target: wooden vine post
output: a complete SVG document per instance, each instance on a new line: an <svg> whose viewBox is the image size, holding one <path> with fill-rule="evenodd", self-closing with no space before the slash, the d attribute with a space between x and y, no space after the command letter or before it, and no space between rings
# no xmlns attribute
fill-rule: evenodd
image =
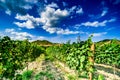
<svg viewBox="0 0 120 80"><path fill-rule="evenodd" d="M94 68L94 53L95 47L94 43L93 43L90 48L90 49L92 53L91 54L93 55L89 56L88 60L89 58L90 67L88 68L93 70ZM93 73L90 69L89 71L89 80L92 80L93 78Z"/></svg>

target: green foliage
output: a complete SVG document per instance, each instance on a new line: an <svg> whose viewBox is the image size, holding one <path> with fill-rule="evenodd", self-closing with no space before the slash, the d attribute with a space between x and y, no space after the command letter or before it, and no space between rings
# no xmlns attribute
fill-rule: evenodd
<svg viewBox="0 0 120 80"><path fill-rule="evenodd" d="M75 70L81 74L80 77L82 74L87 75L88 75L89 72L94 73L94 64L90 61L89 60L90 57L94 58L95 62L97 63L101 63L111 65L113 65L119 68L120 68L120 48L120 44L117 43L116 40L111 40L108 44L106 40L104 45L103 43L102 45L102 41L101 43L96 45L94 55L93 53L90 49L90 48L92 44L92 39L91 41L92 36L85 41L86 42L81 42L75 43L75 42L71 44L70 45L70 41L65 44L63 44L60 46L55 45L55 46L48 47L46 50L45 58L51 60L51 61L56 60L56 59L65 63L68 64L69 67ZM9 37L5 36L7 37L0 38L0 79L4 78L3 77L11 79L15 76L16 70L21 69L23 68L26 63L27 62L35 60L35 59L41 55L41 53L44 53L44 48L43 48L39 46L34 43L31 43L27 40L21 41L17 41L11 40ZM53 79L53 75L47 72L40 72L37 76L36 74L36 79L38 79L38 80L44 77L44 76L49 78L47 79ZM31 76L32 72L27 71L29 72L24 73L24 76L29 77ZM104 80L102 76L100 74L97 79L99 80ZM17 75L16 77L20 80L21 79L21 75ZM23 79L23 74L22 77ZM28 74L30 75L27 75Z"/></svg>
<svg viewBox="0 0 120 80"><path fill-rule="evenodd" d="M75 76L69 75L68 78L68 80L76 80L76 77Z"/></svg>
<svg viewBox="0 0 120 80"><path fill-rule="evenodd" d="M98 80L105 80L103 75L99 75L98 78Z"/></svg>
<svg viewBox="0 0 120 80"><path fill-rule="evenodd" d="M93 64L92 64L88 61L88 57L93 57L92 50L91 52L90 48L92 44L91 38L91 36L88 40L82 43L81 42L77 43L74 43L70 44L70 42L66 42L68 43L61 45L63 46L53 46L46 49L46 52L49 57L49 59L55 60L53 59L55 59L59 60L68 64L70 68L74 69L81 73L81 72L85 72L83 73L85 74L89 72L93 72L94 70L95 69L91 69L94 67L88 68L91 66L93 66Z"/></svg>
<svg viewBox="0 0 120 80"><path fill-rule="evenodd" d="M22 75L20 74L18 74L15 76L15 80L22 80Z"/></svg>
<svg viewBox="0 0 120 80"><path fill-rule="evenodd" d="M22 80L30 80L32 76L33 71L32 70L28 70L24 72L23 72L22 76Z"/></svg>
<svg viewBox="0 0 120 80"><path fill-rule="evenodd" d="M0 39L0 63L1 61L0 66L0 78L4 78L3 77L11 79L15 76L16 70L21 69L25 66L26 62L35 60L35 58L36 58L42 53L44 53L44 49L41 47L33 43L28 42L28 40L20 41L15 41L10 39L10 38L6 36Z"/></svg>
<svg viewBox="0 0 120 80"><path fill-rule="evenodd" d="M90 48L92 44L91 37L86 41L85 40L84 45L76 44L77 45L73 44L72 45L72 46L70 50L69 49L69 54L68 54L66 63L73 69L74 69L81 73L82 72L86 73L91 72L93 72L95 70L91 67L90 69L90 66L92 66L94 65L90 63L92 62L89 62L88 58L91 57L93 57L92 53L93 54L90 49Z"/></svg>
<svg viewBox="0 0 120 80"><path fill-rule="evenodd" d="M48 80L54 80L53 74L50 73L46 71L45 72L41 72L35 76L36 80L43 80L45 76Z"/></svg>
<svg viewBox="0 0 120 80"><path fill-rule="evenodd" d="M120 64L120 51L119 53L120 48L120 44L118 44L117 45L116 40L111 40L110 42L102 45L103 46L97 45L96 49L95 53L96 51L95 56L95 62L97 63L101 63L110 65L114 65L119 68L120 68L119 66Z"/></svg>

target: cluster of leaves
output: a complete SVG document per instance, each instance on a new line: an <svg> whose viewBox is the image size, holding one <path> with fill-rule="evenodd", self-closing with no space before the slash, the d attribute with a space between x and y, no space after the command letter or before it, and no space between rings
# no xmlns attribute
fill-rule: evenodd
<svg viewBox="0 0 120 80"><path fill-rule="evenodd" d="M82 72L86 73L95 71L94 70L93 67L89 68L91 67L89 66L93 66L93 62L92 64L91 61L88 60L89 57L93 57L94 56L91 50L90 49L90 48L92 44L91 37L86 41L84 42L77 43L73 42L75 43L70 44L70 42L66 42L68 43L61 45L63 46L54 46L47 48L46 52L49 56L51 60L52 57L52 59L56 59L64 62L69 65L69 67L78 71L78 72Z"/></svg>
<svg viewBox="0 0 120 80"><path fill-rule="evenodd" d="M28 70L24 72L23 72L22 76L22 80L30 80L33 72L32 70Z"/></svg>
<svg viewBox="0 0 120 80"><path fill-rule="evenodd" d="M55 59L59 60L63 62L66 62L66 58L69 53L69 52L71 45L69 41L68 40L67 44L64 44L60 46L52 46L47 48L46 51L46 55L49 60L55 60Z"/></svg>
<svg viewBox="0 0 120 80"><path fill-rule="evenodd" d="M87 41L84 42L84 44L79 44L81 43L74 45L73 44L70 50L69 49L69 54L68 54L66 62L71 68L76 70L80 73L82 74L80 75L87 75L90 71L92 73L94 70L93 65L94 65L92 61L89 60L90 57L94 58L92 57L94 56L92 51L91 50L92 40L91 42L91 37L89 37Z"/></svg>
<svg viewBox="0 0 120 80"><path fill-rule="evenodd" d="M51 73L47 71L42 71L37 74L34 75L33 70L26 70L28 71L24 71L22 74L18 74L15 79L16 80L44 80L45 79L50 80L54 80L54 75Z"/></svg>
<svg viewBox="0 0 120 80"><path fill-rule="evenodd" d="M96 51L95 56L95 62L98 63L106 64L110 65L114 65L119 68L120 68L120 44L117 44L116 40L113 40L109 41L109 42L102 45L97 45L96 49L94 50L96 50L95 53Z"/></svg>
<svg viewBox="0 0 120 80"><path fill-rule="evenodd" d="M26 63L26 62L31 61L35 59L37 57L42 53L44 52L44 49L41 47L29 42L28 40L20 41L15 41L10 39L10 38L6 36L0 39L0 78L4 78L3 77L12 79L15 75L16 71L16 70L21 69L23 68Z"/></svg>
<svg viewBox="0 0 120 80"><path fill-rule="evenodd" d="M41 72L35 76L36 80L43 80L46 76L46 79L50 80L54 80L54 78L53 74L52 74L47 71L43 72Z"/></svg>

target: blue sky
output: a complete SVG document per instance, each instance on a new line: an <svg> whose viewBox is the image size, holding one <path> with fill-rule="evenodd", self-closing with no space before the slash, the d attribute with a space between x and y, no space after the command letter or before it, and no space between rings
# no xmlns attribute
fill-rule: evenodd
<svg viewBox="0 0 120 80"><path fill-rule="evenodd" d="M86 40L92 33L93 35L93 41L99 41L105 39L114 39L112 38L120 39L120 9L119 11L120 5L120 0L0 0L0 36L8 36L15 40L23 40L28 38L31 41L37 40L41 40L45 39L50 41L53 42L59 42L59 43L63 42L67 42L68 40L75 41L76 41L77 36L80 36L81 40Z"/></svg>

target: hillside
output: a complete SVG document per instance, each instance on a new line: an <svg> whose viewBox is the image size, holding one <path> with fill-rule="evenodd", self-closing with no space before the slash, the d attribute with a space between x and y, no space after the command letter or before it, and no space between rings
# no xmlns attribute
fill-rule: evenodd
<svg viewBox="0 0 120 80"><path fill-rule="evenodd" d="M113 39L106 39L96 42L96 45L101 45L110 43L112 40L115 40ZM119 44L120 44L120 40L117 40L116 38L116 43Z"/></svg>
<svg viewBox="0 0 120 80"><path fill-rule="evenodd" d="M37 40L32 42L33 43L35 43L39 45L53 45L53 43L49 41L45 40Z"/></svg>

